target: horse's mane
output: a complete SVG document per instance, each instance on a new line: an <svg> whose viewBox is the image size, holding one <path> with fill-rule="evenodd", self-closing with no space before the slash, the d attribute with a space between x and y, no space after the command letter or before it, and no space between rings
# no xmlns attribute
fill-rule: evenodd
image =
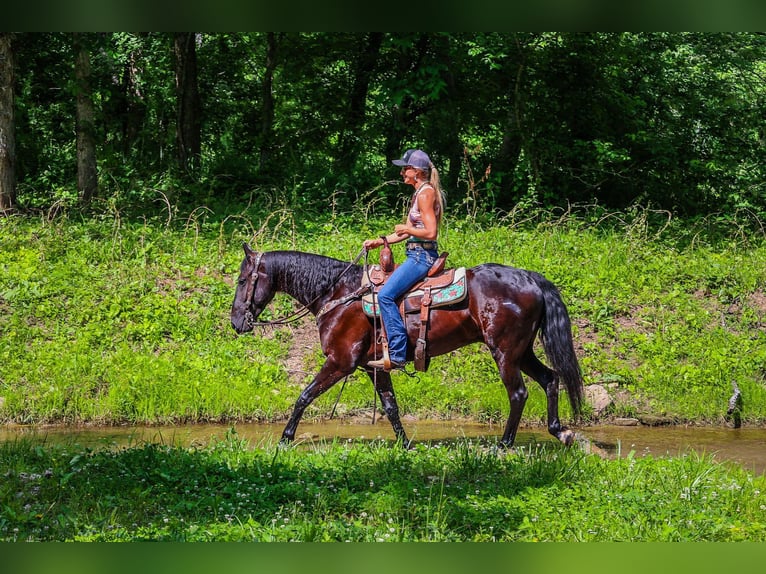
<svg viewBox="0 0 766 574"><path fill-rule="evenodd" d="M291 295L298 300L305 304L325 293L338 284L338 278L343 273L340 283L352 286L354 289L360 285L362 269L359 265L351 265L349 261L344 261L321 255L296 251L275 251L269 253L268 264L269 272L279 289Z"/></svg>

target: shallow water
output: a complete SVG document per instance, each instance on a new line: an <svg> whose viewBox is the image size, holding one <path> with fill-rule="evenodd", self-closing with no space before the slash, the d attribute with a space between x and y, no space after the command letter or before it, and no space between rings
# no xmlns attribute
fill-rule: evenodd
<svg viewBox="0 0 766 574"><path fill-rule="evenodd" d="M598 453L611 458L627 456L632 450L635 456L675 456L693 451L714 456L716 460L734 462L757 474L766 474L766 429L691 427L668 426L660 427L636 426L596 426L576 428L579 436L586 438ZM0 429L0 442L22 438L56 443L75 444L92 448L123 447L150 443L203 446L213 441L223 439L233 427L239 437L248 440L253 446L275 443L281 435L284 424L243 423L231 425L208 425L97 427L7 427ZM358 419L353 422L334 420L323 422L301 422L295 442L307 442L313 440L382 440L393 441L394 436L388 421L379 418L374 425L370 419ZM496 442L502 434L502 426L460 421L421 421L404 421L406 431L413 442L437 442L467 438ZM528 446L556 441L543 429L522 429L517 434L516 446Z"/></svg>
<svg viewBox="0 0 766 574"><path fill-rule="evenodd" d="M585 435L597 446L605 450L612 456L627 456L630 451L635 451L635 455L674 456L694 451L701 454L712 455L716 460L734 462L757 474L766 474L766 429L758 428L740 428L665 426L652 427L642 426L617 427L612 426L579 428L581 433Z"/></svg>

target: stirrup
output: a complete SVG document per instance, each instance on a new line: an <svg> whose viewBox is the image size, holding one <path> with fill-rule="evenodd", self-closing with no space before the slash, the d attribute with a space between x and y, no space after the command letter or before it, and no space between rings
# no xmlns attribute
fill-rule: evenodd
<svg viewBox="0 0 766 574"><path fill-rule="evenodd" d="M380 359L374 360L367 363L367 366L376 369L381 369L387 372L397 369L405 369L406 362L401 363L393 361L386 357Z"/></svg>

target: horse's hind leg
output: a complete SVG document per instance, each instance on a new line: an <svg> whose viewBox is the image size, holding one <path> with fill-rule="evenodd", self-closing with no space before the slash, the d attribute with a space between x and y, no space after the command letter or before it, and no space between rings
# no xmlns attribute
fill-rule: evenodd
<svg viewBox="0 0 766 574"><path fill-rule="evenodd" d="M550 434L554 436L564 444L569 446L575 441L575 433L560 423L558 407L559 383L558 378L554 372L539 360L530 347L525 354L522 360L521 365L522 370L530 377L538 382L546 393L547 401L547 408L548 430Z"/></svg>
<svg viewBox="0 0 766 574"><path fill-rule="evenodd" d="M524 384L522 376L518 366L515 362L510 361L506 356L501 354L498 350L494 350L493 355L499 369L501 377L508 395L510 406L510 410L503 435L501 441L501 445L509 448L513 446L525 404L528 396L528 392Z"/></svg>
<svg viewBox="0 0 766 574"><path fill-rule="evenodd" d="M398 404L395 395L391 379L390 374L381 370L366 369L374 385L376 391L381 400L383 409L391 424L397 439L405 448L409 447L409 442L407 436L400 419Z"/></svg>

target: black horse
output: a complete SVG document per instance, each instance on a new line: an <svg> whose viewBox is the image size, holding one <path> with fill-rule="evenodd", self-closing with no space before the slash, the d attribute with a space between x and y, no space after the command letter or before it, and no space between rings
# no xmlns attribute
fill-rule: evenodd
<svg viewBox="0 0 766 574"><path fill-rule="evenodd" d="M461 303L431 310L428 335L429 356L437 356L476 342L484 343L489 349L497 365L510 401L510 411L501 441L505 447L513 445L528 394L521 372L538 382L546 393L548 431L566 445L574 443L575 433L560 423L558 411L559 381L564 385L575 417L581 413L583 390L581 372L574 349L569 315L556 287L539 273L488 262L466 270L468 295ZM244 244L245 256L242 262L231 314L232 327L240 334L252 330L258 317L277 292L287 293L316 316L322 350L326 359L320 370L299 396L282 435L282 442L292 441L304 411L315 399L357 368L363 368L370 376L397 438L406 446L408 439L401 423L394 391L389 373L365 366L379 354L377 323L364 313L359 293L363 278L363 267L320 255L293 251L255 252ZM416 315L407 321L411 361L420 322ZM551 368L544 365L532 350L538 332Z"/></svg>

